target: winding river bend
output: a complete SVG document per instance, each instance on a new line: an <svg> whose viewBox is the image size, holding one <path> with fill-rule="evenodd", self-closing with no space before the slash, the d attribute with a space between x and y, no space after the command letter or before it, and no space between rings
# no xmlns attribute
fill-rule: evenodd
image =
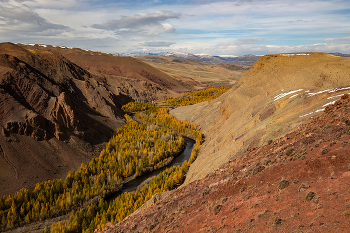
<svg viewBox="0 0 350 233"><path fill-rule="evenodd" d="M192 150L195 143L195 141L194 140L187 137L184 137L184 142L185 140L186 145L183 151L177 156L176 156L170 164L162 168L146 174L136 178L123 185L122 191L123 193L128 192L135 191L139 185L147 179L151 177L156 176L166 169L171 167L180 165L180 167L185 160L187 160L188 161L191 155Z"/></svg>

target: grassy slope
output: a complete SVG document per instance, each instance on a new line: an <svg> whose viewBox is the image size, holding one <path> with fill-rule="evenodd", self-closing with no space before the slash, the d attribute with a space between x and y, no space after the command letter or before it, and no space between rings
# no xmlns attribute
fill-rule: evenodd
<svg viewBox="0 0 350 233"><path fill-rule="evenodd" d="M213 83L225 84L232 84L241 77L241 75L247 71L250 67L230 63L226 64L215 64L199 62L193 60L185 59L175 59L170 57L164 56L142 56L137 58L175 77L191 79L195 81L200 83L209 84L213 85Z"/></svg>

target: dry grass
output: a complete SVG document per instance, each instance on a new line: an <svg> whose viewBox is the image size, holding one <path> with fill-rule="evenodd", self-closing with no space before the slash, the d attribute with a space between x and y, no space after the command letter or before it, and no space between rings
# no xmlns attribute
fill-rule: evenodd
<svg viewBox="0 0 350 233"><path fill-rule="evenodd" d="M183 59L175 59L170 57L162 56L144 56L140 57L136 57L139 59L166 73L175 77L187 77L192 79L198 82L207 84L220 83L232 84L234 81L239 79L241 75L248 71L250 67L233 64L217 64L198 62L193 60Z"/></svg>

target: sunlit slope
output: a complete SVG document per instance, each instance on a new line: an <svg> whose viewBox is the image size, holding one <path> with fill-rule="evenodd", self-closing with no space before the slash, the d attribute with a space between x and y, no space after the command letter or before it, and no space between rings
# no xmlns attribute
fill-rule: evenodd
<svg viewBox="0 0 350 233"><path fill-rule="evenodd" d="M269 55L261 57L248 72L241 77L230 90L217 99L209 103L202 103L192 106L178 108L172 111L173 115L199 124L205 136L205 140L198 158L191 168L187 176L186 183L205 176L209 172L217 168L231 158L237 157L259 145L264 144L293 130L303 123L307 122L328 104L338 99L340 94L349 92L350 82L350 59L321 53L301 53L297 54L287 54Z"/></svg>
<svg viewBox="0 0 350 233"><path fill-rule="evenodd" d="M225 84L231 84L235 81L241 77L241 75L248 71L248 69L251 67L239 65L231 63L219 64L208 63L200 62L188 59L175 59L170 57L164 56L142 56L137 58L176 78L184 79L194 83L197 82L207 84L214 85L214 83Z"/></svg>

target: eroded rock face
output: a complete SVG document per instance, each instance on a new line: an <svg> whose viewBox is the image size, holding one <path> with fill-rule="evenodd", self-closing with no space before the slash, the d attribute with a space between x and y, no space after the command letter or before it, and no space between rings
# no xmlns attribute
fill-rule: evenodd
<svg viewBox="0 0 350 233"><path fill-rule="evenodd" d="M4 129L9 133L16 133L33 137L37 140L47 139L53 137L62 140L64 134L75 132L78 135L86 135L86 131L91 131L93 125L98 123L89 117L105 116L112 119L122 115L120 108L123 104L133 100L144 101L152 101L167 96L169 92L153 83L144 80L130 79L119 77L108 78L100 75L96 77L68 60L56 51L49 52L38 50L27 50L19 46L4 42L0 47L2 53L0 67L4 73L0 85L0 92L6 96L3 102L3 109L9 109L10 117L1 115Z"/></svg>
<svg viewBox="0 0 350 233"><path fill-rule="evenodd" d="M35 139L36 140L41 140L48 139L47 131L38 127L34 127L30 124L27 122L7 122L6 127L4 128L6 136L9 133L15 133L17 134L29 136Z"/></svg>
<svg viewBox="0 0 350 233"><path fill-rule="evenodd" d="M71 130L78 131L84 130L79 120L74 111L75 107L70 99L69 95L68 95L64 92L62 92L59 96L54 99L54 102L51 110L50 111L50 120L54 122L60 127Z"/></svg>
<svg viewBox="0 0 350 233"><path fill-rule="evenodd" d="M74 111L74 105L69 96L78 91L73 89L69 95L62 90L70 91L68 87L64 88L64 84L60 85L47 78L35 70L30 70L26 64L25 67L21 66L11 72L7 72L1 81L0 86L1 91L6 97L1 99L11 99L11 101L2 101L2 108L6 110L11 114L10 118L5 115L1 116L4 128L7 132L30 136L37 140L44 140L54 136L58 132L67 130L71 131L76 130L83 130L77 115ZM18 106L12 106L13 103ZM12 56L9 60L13 60Z"/></svg>

